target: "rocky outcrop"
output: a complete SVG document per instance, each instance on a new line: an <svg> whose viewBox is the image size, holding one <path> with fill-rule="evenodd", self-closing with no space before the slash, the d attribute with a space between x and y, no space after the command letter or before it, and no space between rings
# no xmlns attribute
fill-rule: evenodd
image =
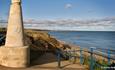
<svg viewBox="0 0 115 70"><path fill-rule="evenodd" d="M26 40L26 45L27 43L30 47L31 52L30 56L31 54L31 60L33 60L37 58L38 57L39 57L45 53L48 52L54 53L56 56L57 52L56 52L58 49L58 52L59 50L63 58L67 58L63 56L66 56L64 55L63 54L63 50L66 48L71 48L69 46L62 43L51 36L46 32L45 31L41 31L29 30L25 30L26 38L27 42Z"/></svg>

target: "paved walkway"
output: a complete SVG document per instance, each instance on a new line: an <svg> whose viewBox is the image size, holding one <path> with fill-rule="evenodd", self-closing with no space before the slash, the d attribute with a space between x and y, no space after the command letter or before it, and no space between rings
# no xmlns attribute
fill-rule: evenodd
<svg viewBox="0 0 115 70"><path fill-rule="evenodd" d="M13 68L9 68L0 66L0 70L86 70L82 65L78 64L71 64L67 61L62 61L61 63L61 67L63 68L59 69L57 66L57 63L56 56L51 53L46 53L46 54L42 56L32 63L32 66L28 68L19 68L21 69Z"/></svg>

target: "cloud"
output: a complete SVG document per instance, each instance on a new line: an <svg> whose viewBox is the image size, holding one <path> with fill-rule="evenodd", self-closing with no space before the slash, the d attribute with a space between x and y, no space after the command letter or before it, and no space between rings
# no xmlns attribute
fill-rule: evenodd
<svg viewBox="0 0 115 70"><path fill-rule="evenodd" d="M70 19L54 19L50 20L52 19L48 20L33 20L33 22L29 23L31 22L27 22L27 23L31 29L32 28L42 29L51 30L82 30L86 31L84 30L88 31L92 30L93 31L115 31L115 27L114 29L115 25L115 17L110 17L112 18L108 17L110 18L97 19L91 20L84 20ZM25 27L29 27L26 25L25 23ZM31 28L30 26L31 24Z"/></svg>
<svg viewBox="0 0 115 70"><path fill-rule="evenodd" d="M78 30L91 31L89 30L94 31L115 31L115 17L109 17L101 19L86 20L71 19L53 19L47 20L49 19L45 20L43 20L37 19L39 20L32 19L28 19L24 21L24 24L25 28L41 29L52 30ZM1 27L1 23L0 21L0 25ZM3 24L3 19L2 22Z"/></svg>
<svg viewBox="0 0 115 70"><path fill-rule="evenodd" d="M67 9L72 8L72 4L67 3L69 4L65 4L65 8Z"/></svg>

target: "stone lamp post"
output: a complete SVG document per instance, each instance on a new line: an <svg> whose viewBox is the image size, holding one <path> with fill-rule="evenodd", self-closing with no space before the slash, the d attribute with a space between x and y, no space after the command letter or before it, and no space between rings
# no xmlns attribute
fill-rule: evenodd
<svg viewBox="0 0 115 70"><path fill-rule="evenodd" d="M27 67L29 64L29 60L30 62L29 57L30 59L29 51L29 47L25 45L24 33L23 20L22 11L21 4L21 0L11 0L11 4L10 9L8 22L7 31L5 46L1 46L0 49L0 65L6 66L9 67Z"/></svg>

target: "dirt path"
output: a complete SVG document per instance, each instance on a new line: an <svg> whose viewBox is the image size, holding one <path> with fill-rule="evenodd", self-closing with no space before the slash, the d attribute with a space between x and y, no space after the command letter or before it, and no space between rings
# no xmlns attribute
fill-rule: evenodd
<svg viewBox="0 0 115 70"><path fill-rule="evenodd" d="M1 66L0 65L0 70L85 70L85 69L82 65L78 64L71 64L67 61L62 61L61 63L61 67L63 68L60 69L56 66L58 65L57 62L56 56L51 53L47 53L45 54L32 63L32 66L28 68L17 68L19 69L15 68L9 68Z"/></svg>

